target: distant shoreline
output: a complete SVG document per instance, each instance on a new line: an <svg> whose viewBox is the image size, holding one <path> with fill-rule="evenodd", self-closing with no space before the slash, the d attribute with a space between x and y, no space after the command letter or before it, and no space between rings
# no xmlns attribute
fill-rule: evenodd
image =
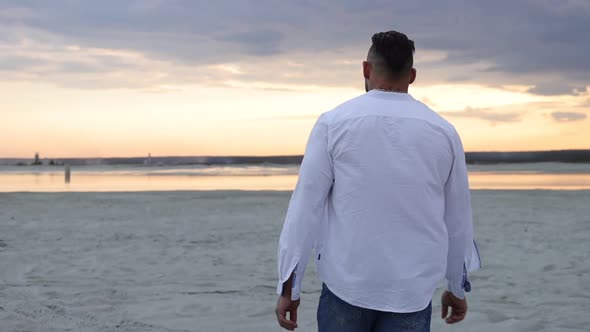
<svg viewBox="0 0 590 332"><path fill-rule="evenodd" d="M301 163L303 155L285 155L283 156L198 156L192 157L188 156L178 157L171 156L163 157L120 157L98 158L42 158L43 164L51 167L48 163L52 160L58 164L85 165L131 165L164 166L197 165L255 165L274 164L285 165L292 164L296 165ZM590 163L590 150L557 150L552 151L510 152L466 152L466 159L468 164L488 164L521 163L557 162L568 163ZM9 166L15 166L19 164L27 166L31 164L33 160L24 158L0 158L0 165Z"/></svg>

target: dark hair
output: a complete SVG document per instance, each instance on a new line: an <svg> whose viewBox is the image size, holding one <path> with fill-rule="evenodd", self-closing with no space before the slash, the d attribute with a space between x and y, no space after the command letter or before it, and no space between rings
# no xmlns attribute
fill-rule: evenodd
<svg viewBox="0 0 590 332"><path fill-rule="evenodd" d="M415 51L414 41L410 40L404 33L393 31L381 32L377 33L372 36L372 45L368 53L380 63L375 65L380 66L388 74L394 78L402 74L408 73L413 66L413 54Z"/></svg>

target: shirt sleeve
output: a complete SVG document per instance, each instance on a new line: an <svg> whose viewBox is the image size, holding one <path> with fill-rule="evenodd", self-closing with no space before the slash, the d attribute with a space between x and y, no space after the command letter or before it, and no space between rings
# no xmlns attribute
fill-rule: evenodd
<svg viewBox="0 0 590 332"><path fill-rule="evenodd" d="M467 277L467 272L473 271L479 268L481 264L477 247L474 240L471 202L468 179L467 169L464 150L458 134L454 132L453 141L453 146L454 160L452 168L445 186L445 211L444 218L448 233L448 251L446 275L447 283L447 289L453 293L456 297L463 299L465 296L465 291L470 292L471 286Z"/></svg>
<svg viewBox="0 0 590 332"><path fill-rule="evenodd" d="M328 150L328 127L322 114L312 129L306 148L300 170L297 184L290 201L278 247L278 268L279 280L277 291L280 295L283 288L283 283L287 281L293 271L295 273L292 291L292 300L300 299L301 282L324 215L324 207L334 180L332 160Z"/></svg>

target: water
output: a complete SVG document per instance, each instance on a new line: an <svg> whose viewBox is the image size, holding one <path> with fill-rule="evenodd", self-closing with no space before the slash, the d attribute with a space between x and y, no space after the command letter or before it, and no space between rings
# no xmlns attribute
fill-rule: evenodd
<svg viewBox="0 0 590 332"><path fill-rule="evenodd" d="M148 191L197 190L292 190L295 186L299 169L297 165L285 165L205 166L194 166L78 166L72 168L71 184L65 183L64 168L47 166L30 167L0 166L0 192L68 192ZM575 190L590 189L590 164L539 163L531 164L479 165L470 166L469 173L471 188L476 189L505 190Z"/></svg>

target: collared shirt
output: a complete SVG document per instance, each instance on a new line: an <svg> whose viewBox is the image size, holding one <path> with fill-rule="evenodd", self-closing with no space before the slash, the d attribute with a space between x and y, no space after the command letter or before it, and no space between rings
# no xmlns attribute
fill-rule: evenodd
<svg viewBox="0 0 590 332"><path fill-rule="evenodd" d="M480 267L480 259L474 242L470 196L464 152L460 138L453 126L426 106L408 94L372 90L321 115L312 130L307 144L296 187L291 198L279 244L278 257L279 284L277 291L281 293L284 282L295 272L291 299L299 299L303 274L314 245L319 277L335 295L355 306L389 312L413 312L422 310L428 305L439 282L446 277L449 290L462 299L465 289L470 287L465 274Z"/></svg>

